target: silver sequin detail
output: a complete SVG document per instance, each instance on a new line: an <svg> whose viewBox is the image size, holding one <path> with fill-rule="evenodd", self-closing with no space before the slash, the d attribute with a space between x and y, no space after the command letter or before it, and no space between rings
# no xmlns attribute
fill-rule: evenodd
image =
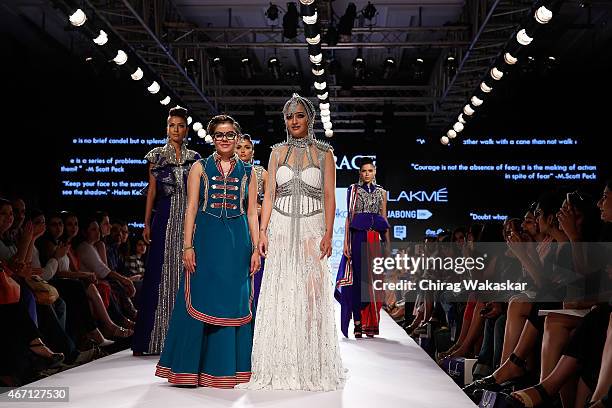
<svg viewBox="0 0 612 408"><path fill-rule="evenodd" d="M357 187L357 193L355 199L355 214L362 213L368 213L381 214L382 211L383 195L384 190L380 186L376 186L373 192L369 192L364 189L360 187Z"/></svg>

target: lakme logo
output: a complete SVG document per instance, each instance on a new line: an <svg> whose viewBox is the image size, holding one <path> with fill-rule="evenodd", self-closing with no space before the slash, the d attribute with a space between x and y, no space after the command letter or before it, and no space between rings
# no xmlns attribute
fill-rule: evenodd
<svg viewBox="0 0 612 408"><path fill-rule="evenodd" d="M376 155L360 155L350 156L344 155L346 156L334 156L337 170L359 170L358 164L360 159L368 157L372 158L375 165L376 161Z"/></svg>
<svg viewBox="0 0 612 408"><path fill-rule="evenodd" d="M414 191L410 190L406 191L400 191L399 193L395 193L390 191L387 192L388 195L387 200L390 202L397 202L401 201L414 202L448 202L448 193L447 188L442 188L437 190L431 191L426 191L422 190L418 191Z"/></svg>

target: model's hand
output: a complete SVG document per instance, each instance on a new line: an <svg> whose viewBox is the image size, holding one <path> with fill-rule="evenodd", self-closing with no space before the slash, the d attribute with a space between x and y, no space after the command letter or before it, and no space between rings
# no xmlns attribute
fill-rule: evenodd
<svg viewBox="0 0 612 408"><path fill-rule="evenodd" d="M193 248L192 248L185 250L183 253L183 261L185 269L190 274L195 272L196 261L195 260L195 252Z"/></svg>
<svg viewBox="0 0 612 408"><path fill-rule="evenodd" d="M267 257L268 241L266 234L263 232L261 232L260 235L258 247L259 253L260 256L265 258Z"/></svg>
<svg viewBox="0 0 612 408"><path fill-rule="evenodd" d="M149 225L145 225L142 236L147 245L150 245L150 227Z"/></svg>
<svg viewBox="0 0 612 408"><path fill-rule="evenodd" d="M345 255L348 259L349 258L351 257L349 245L348 244L345 239L345 241L343 251L344 257Z"/></svg>
<svg viewBox="0 0 612 408"><path fill-rule="evenodd" d="M252 276L257 272L259 271L261 264L261 259L259 253L259 251L254 251L251 257L250 272L250 276Z"/></svg>
<svg viewBox="0 0 612 408"><path fill-rule="evenodd" d="M325 257L330 257L332 252L332 243L331 236L325 235L322 239L320 243L320 248L321 254L320 259L322 259Z"/></svg>

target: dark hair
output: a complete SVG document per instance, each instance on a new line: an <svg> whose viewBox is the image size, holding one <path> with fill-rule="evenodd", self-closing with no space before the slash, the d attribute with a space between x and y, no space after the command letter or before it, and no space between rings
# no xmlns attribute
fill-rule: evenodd
<svg viewBox="0 0 612 408"><path fill-rule="evenodd" d="M612 178L611 178L609 179L608 179L606 183L606 187L607 189L612 191Z"/></svg>
<svg viewBox="0 0 612 408"><path fill-rule="evenodd" d="M452 231L451 240L453 243L456 240L455 235L458 233L462 233L464 234L464 238L468 238L466 237L467 233L466 228L462 226L456 228Z"/></svg>
<svg viewBox="0 0 612 408"><path fill-rule="evenodd" d="M602 224L600 216L600 212L596 205L596 200L589 194L577 190L567 194L570 204L583 215L583 220L581 230L582 239L587 242L596 240L601 231Z"/></svg>
<svg viewBox="0 0 612 408"><path fill-rule="evenodd" d="M169 112L167 120L169 121L171 117L179 117L183 119L184 119L186 123L188 119L188 113L187 109L179 106L175 106L169 110Z"/></svg>
<svg viewBox="0 0 612 408"><path fill-rule="evenodd" d="M208 134L212 136L215 131L217 126L222 123L229 123L233 125L237 133L242 133L242 129L236 120L232 117L228 115L222 114L221 115L217 115L212 118L209 122L206 129Z"/></svg>
<svg viewBox="0 0 612 408"><path fill-rule="evenodd" d="M372 158L370 157L364 157L360 159L358 163L360 171L362 168L362 167L369 164L373 166L374 167L376 167Z"/></svg>
<svg viewBox="0 0 612 408"><path fill-rule="evenodd" d="M537 204L537 208L539 208L543 216L555 215L561 207L562 203L562 199L560 194L556 192L545 192L539 197Z"/></svg>
<svg viewBox="0 0 612 408"><path fill-rule="evenodd" d="M100 225L104 217L109 217L109 221L110 223L110 218L108 213L104 211L96 211L94 215L95 221Z"/></svg>
<svg viewBox="0 0 612 408"><path fill-rule="evenodd" d="M43 216L44 216L44 212L41 210L37 208L31 208L27 213L25 220L26 221L30 220L30 221L38 217Z"/></svg>
<svg viewBox="0 0 612 408"><path fill-rule="evenodd" d="M245 133L240 136L241 141L242 140L248 140L252 147L254 147L254 144L250 135L250 134Z"/></svg>

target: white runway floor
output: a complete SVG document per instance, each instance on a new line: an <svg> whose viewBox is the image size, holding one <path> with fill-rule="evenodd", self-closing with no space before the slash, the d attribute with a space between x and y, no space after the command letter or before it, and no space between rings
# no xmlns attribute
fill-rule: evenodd
<svg viewBox="0 0 612 408"><path fill-rule="evenodd" d="M166 380L153 376L157 357L135 357L127 350L52 376L28 386L69 387L69 403L42 403L41 407L125 408L130 407L155 408L170 408L263 407L319 408L336 407L383 407L387 408L428 407L471 408L475 406L452 381L386 313L382 312L381 331L383 337L357 340L341 338L340 343L343 362L348 371L348 379L344 389L332 392L268 391L223 390L206 388L186 389L169 385ZM0 405L20 407L25 405L12 403Z"/></svg>

